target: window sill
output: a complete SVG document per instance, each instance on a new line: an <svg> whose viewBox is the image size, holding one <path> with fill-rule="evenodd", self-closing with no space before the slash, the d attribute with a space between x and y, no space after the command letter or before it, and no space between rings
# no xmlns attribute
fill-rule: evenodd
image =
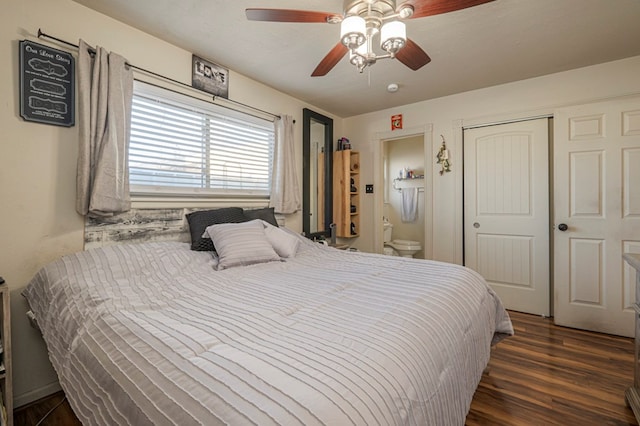
<svg viewBox="0 0 640 426"><path fill-rule="evenodd" d="M132 208L142 209L159 208L187 208L210 207L227 207L231 206L244 207L266 207L269 203L269 198L262 196L261 197L241 195L230 196L226 195L171 195L149 194L131 194Z"/></svg>

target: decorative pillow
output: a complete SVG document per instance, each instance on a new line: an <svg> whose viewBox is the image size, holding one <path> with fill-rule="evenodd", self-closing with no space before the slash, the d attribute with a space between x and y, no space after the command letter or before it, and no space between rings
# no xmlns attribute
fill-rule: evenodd
<svg viewBox="0 0 640 426"><path fill-rule="evenodd" d="M206 232L211 238L215 246L218 257L218 270L225 269L236 266L255 264L281 260L267 239L265 234L263 222L259 220L242 223L230 223L213 225L206 228Z"/></svg>
<svg viewBox="0 0 640 426"><path fill-rule="evenodd" d="M278 255L283 258L287 258L294 257L297 251L300 241L296 236L291 234L280 228L273 226L265 221L261 221L265 227L265 235Z"/></svg>
<svg viewBox="0 0 640 426"><path fill-rule="evenodd" d="M274 208L272 207L266 207L268 208L250 209L244 209L243 212L246 217L250 220L255 219L259 219L263 220L276 227L279 226L275 217Z"/></svg>
<svg viewBox="0 0 640 426"><path fill-rule="evenodd" d="M228 223L235 223L246 222L247 218L243 213L242 207L231 207L212 210L206 210L193 212L186 215L189 225L191 237L191 249L197 251L215 251L214 245L210 238L203 235L207 227L215 224Z"/></svg>

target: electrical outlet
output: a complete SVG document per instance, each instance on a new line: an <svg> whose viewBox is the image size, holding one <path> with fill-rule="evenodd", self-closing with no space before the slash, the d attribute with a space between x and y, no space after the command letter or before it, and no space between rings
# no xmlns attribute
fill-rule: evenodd
<svg viewBox="0 0 640 426"><path fill-rule="evenodd" d="M374 184L369 184L365 185L365 192L368 193L372 193L374 192L373 185Z"/></svg>

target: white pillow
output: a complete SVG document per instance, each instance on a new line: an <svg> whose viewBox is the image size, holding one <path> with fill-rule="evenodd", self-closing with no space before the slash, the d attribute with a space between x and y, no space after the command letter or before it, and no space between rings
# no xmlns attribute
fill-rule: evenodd
<svg viewBox="0 0 640 426"><path fill-rule="evenodd" d="M263 220L262 222L265 227L265 232L267 239L271 244L273 248L280 257L285 258L295 257L300 241L297 237Z"/></svg>
<svg viewBox="0 0 640 426"><path fill-rule="evenodd" d="M206 232L213 241L219 259L217 269L220 270L236 266L247 265L281 260L266 237L262 221L257 220L241 223L229 223L212 225L206 228Z"/></svg>

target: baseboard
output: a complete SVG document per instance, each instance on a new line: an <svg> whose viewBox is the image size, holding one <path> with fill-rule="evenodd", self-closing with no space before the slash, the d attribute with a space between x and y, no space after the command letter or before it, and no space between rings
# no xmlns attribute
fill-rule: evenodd
<svg viewBox="0 0 640 426"><path fill-rule="evenodd" d="M19 408L32 402L57 392L61 390L60 384L56 381L51 383L37 389L24 393L20 395L14 395L14 410Z"/></svg>

